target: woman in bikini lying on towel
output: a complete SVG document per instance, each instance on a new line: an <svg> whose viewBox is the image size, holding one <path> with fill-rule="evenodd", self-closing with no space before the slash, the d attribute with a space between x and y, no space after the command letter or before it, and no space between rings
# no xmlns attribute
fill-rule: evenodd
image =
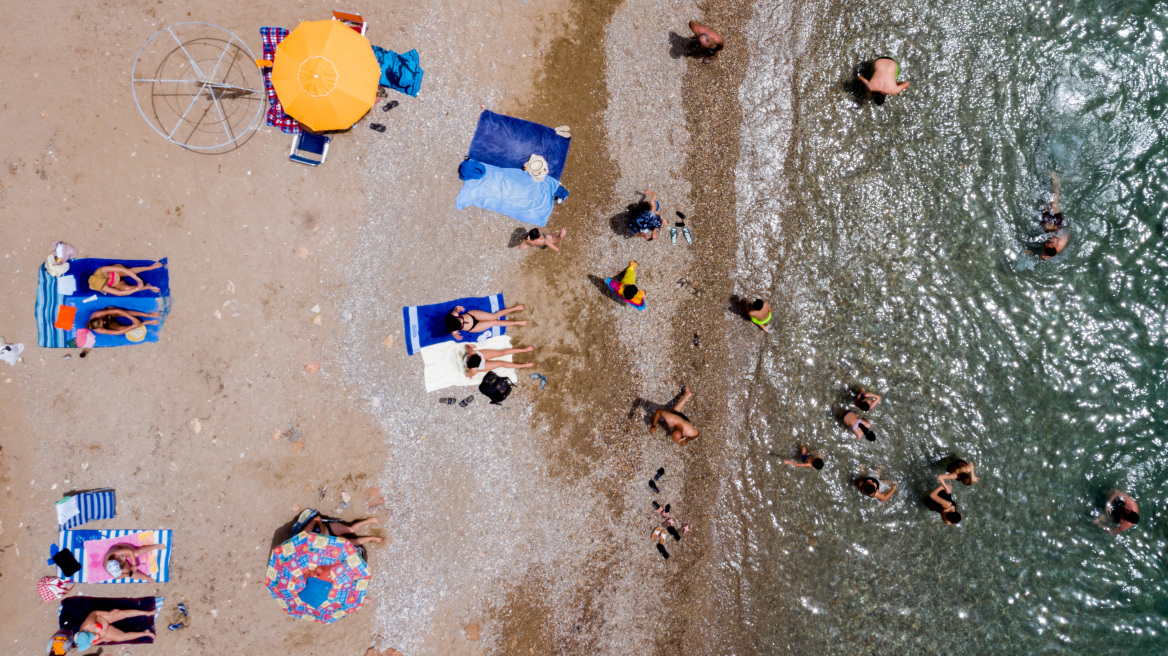
<svg viewBox="0 0 1168 656"><path fill-rule="evenodd" d="M160 292L159 288L151 285L147 285L138 274L163 267L162 263L156 262L150 266L144 267L129 268L122 265L110 265L99 268L90 277L88 283L91 291L119 296L127 296L141 291Z"/></svg>
<svg viewBox="0 0 1168 656"><path fill-rule="evenodd" d="M148 313L131 310L126 310L114 307L110 307L94 312L90 317L86 325L93 333L108 335L124 335L135 329L142 328L143 337L146 325L158 324L157 320L161 316L157 313ZM129 320L131 323L123 323L119 318ZM143 322L142 318L148 319Z"/></svg>
<svg viewBox="0 0 1168 656"><path fill-rule="evenodd" d="M133 578L151 582L152 579L138 570L137 565L138 557L150 552L164 549L164 545L156 544L135 547L129 544L119 544L110 548L103 560L103 566L112 578Z"/></svg>
<svg viewBox="0 0 1168 656"><path fill-rule="evenodd" d="M499 368L507 368L516 369L533 367L534 363L518 364L497 359L505 356L534 351L534 345L523 348L516 348L496 350L492 349L476 349L473 345L467 344L464 359L467 377L472 378L479 373L490 371Z"/></svg>
<svg viewBox="0 0 1168 656"><path fill-rule="evenodd" d="M461 341L463 331L470 333L480 333L497 326L525 326L529 323L525 320L515 321L498 319L511 313L526 310L522 304L493 313L477 310L466 311L462 306L456 306L445 319L445 325L455 339Z"/></svg>
<svg viewBox="0 0 1168 656"><path fill-rule="evenodd" d="M126 632L112 626L116 622L135 617L155 615L158 611L132 610L119 609L92 611L82 623L78 632L74 635L74 640L78 648L82 651L88 650L93 645L127 642L142 638L154 638L155 634L149 631L135 632Z"/></svg>

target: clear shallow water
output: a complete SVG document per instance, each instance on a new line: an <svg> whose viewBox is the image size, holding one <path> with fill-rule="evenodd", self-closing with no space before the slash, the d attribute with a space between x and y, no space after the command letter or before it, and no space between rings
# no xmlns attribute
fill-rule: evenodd
<svg viewBox="0 0 1168 656"><path fill-rule="evenodd" d="M800 30L808 46L792 73L754 68L746 83L760 99L746 107L760 127L746 136L753 198L741 218L748 241L742 288L770 284L780 332L762 352L747 401L752 427L730 505L737 521L724 524L722 538L731 551L747 653L845 653L1158 654L1168 652L1168 533L1161 509L1168 491L1168 407L1168 244L1164 232L1168 209L1168 68L1165 64L1168 3L872 2L778 3L759 0L754 49L775 46ZM857 101L846 88L855 64L886 52L897 57L911 89L880 107ZM1039 232L1036 220L1054 169L1060 174L1071 242L1058 259L1038 263L1021 253ZM950 528L920 503L954 454L975 462L982 483L954 490L965 521ZM1117 538L1091 524L1103 495L1118 486L1140 501L1141 525ZM879 441L854 440L834 416L847 405L849 387L861 384L886 398L871 416ZM901 490L885 505L860 496L852 483L862 466L876 467ZM779 466L801 442L823 450L829 466L819 473ZM766 142L794 120L791 138Z"/></svg>

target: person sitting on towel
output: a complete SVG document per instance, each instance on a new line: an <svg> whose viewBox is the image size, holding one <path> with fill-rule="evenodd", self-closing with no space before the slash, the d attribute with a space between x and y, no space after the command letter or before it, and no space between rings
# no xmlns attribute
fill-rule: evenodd
<svg viewBox="0 0 1168 656"><path fill-rule="evenodd" d="M82 623L79 632L73 637L77 647L82 651L88 650L92 645L129 642L141 638L154 638L155 634L149 631L135 632L125 632L111 625L117 622L136 617L156 615L157 611L117 609L92 611Z"/></svg>
<svg viewBox="0 0 1168 656"><path fill-rule="evenodd" d="M505 356L534 351L534 345L525 348L495 349L476 349L473 345L467 344L464 359L467 377L472 378L479 373L490 371L499 368L533 368L534 363L519 364L497 359Z"/></svg>
<svg viewBox="0 0 1168 656"><path fill-rule="evenodd" d="M122 265L110 265L99 268L90 277L88 283L91 291L119 296L127 296L141 291L160 292L159 288L151 285L147 285L138 274L163 267L162 263L156 262L150 266L144 267L128 268ZM133 285L128 281L133 280Z"/></svg>
<svg viewBox="0 0 1168 656"><path fill-rule="evenodd" d="M138 557L153 551L165 549L163 545L155 544L136 547L129 544L120 544L112 546L104 557L103 566L112 578L133 578L151 582L151 578L141 573L137 567Z"/></svg>
<svg viewBox="0 0 1168 656"><path fill-rule="evenodd" d="M497 326L527 326L527 321L500 320L500 317L516 312L525 310L524 305L517 305L494 313L490 313L480 310L466 310L461 306L456 306L445 319L445 326L456 340L462 341L462 331L469 333L480 333Z"/></svg>
<svg viewBox="0 0 1168 656"><path fill-rule="evenodd" d="M115 307L109 307L95 312L90 316L87 326L93 333L108 335L123 335L137 328L159 323L160 313L147 313L131 310L126 310ZM124 323L119 319L126 319L131 323ZM149 319L142 322L142 318Z"/></svg>

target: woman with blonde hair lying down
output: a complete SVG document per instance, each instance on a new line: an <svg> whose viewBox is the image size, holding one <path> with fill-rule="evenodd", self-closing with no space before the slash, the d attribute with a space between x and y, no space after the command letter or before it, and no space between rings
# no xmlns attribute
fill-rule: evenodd
<svg viewBox="0 0 1168 656"><path fill-rule="evenodd" d="M90 277L88 281L89 287L92 291L119 296L127 296L141 291L160 292L159 288L148 284L139 276L140 273L160 268L163 266L159 261L149 266L130 268L123 265L110 265L99 268Z"/></svg>

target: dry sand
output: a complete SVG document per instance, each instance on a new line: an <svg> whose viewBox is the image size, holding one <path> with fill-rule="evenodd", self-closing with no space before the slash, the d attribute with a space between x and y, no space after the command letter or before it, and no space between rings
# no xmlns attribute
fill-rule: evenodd
<svg viewBox="0 0 1168 656"><path fill-rule="evenodd" d="M362 654L370 643L412 654L705 653L719 640L719 567L711 507L737 423L727 415L728 358L749 362L752 331L729 309L737 119L735 94L747 53L730 49L713 64L670 56L671 38L704 10L688 0L417 3L392 8L340 7L364 12L373 42L400 51L418 47L425 72L422 94L384 115L378 108L350 132L335 137L327 164L314 170L285 160L289 137L267 127L229 155L198 155L163 142L138 115L127 87L137 47L159 27L193 18L232 29L259 54L258 27L326 17L330 3L238 5L215 0L174 8L125 2L75 2L68 15L28 14L0 49L7 174L0 182L1 336L27 346L22 364L0 369L0 483L6 487L0 514L0 641L17 653L38 653L55 627L56 604L41 604L34 588L56 535L52 504L67 490L111 486L118 491L119 518L92 527L175 529L172 581L164 585L80 586L91 595L166 595L168 606L184 600L193 614L188 628L162 634L156 646L117 647L112 653L214 654L276 648L291 655ZM159 344L90 352L38 349L32 313L37 268L58 238L80 246L84 257L170 258L174 305ZM547 124L572 126L573 146L563 182L573 193L550 223L571 230L561 254L510 248L519 223L478 209L455 212L456 172L482 106ZM518 345L538 344L534 360L551 381L543 392L522 371L520 388L502 408L479 399L467 409L436 404L438 396L469 396L474 388L424 394L420 358L405 356L400 306L498 292L527 307L531 326L511 331ZM388 502L369 561L376 578L365 609L329 627L287 619L262 584L273 532L306 506L352 518L368 516L363 492L373 486ZM661 194L668 222L677 208L689 215L695 246L636 241L614 231L614 220L647 187ZM654 525L646 482L658 466L666 466L662 497L696 530L663 561L646 538ZM704 437L685 449L646 431L646 414L676 396L685 382L696 388L689 412ZM639 260L650 309L638 314L603 293L595 280L618 274L631 259ZM704 8L731 41L748 5ZM384 135L365 127L372 118L390 126ZM342 492L351 495L353 508L338 512Z"/></svg>

